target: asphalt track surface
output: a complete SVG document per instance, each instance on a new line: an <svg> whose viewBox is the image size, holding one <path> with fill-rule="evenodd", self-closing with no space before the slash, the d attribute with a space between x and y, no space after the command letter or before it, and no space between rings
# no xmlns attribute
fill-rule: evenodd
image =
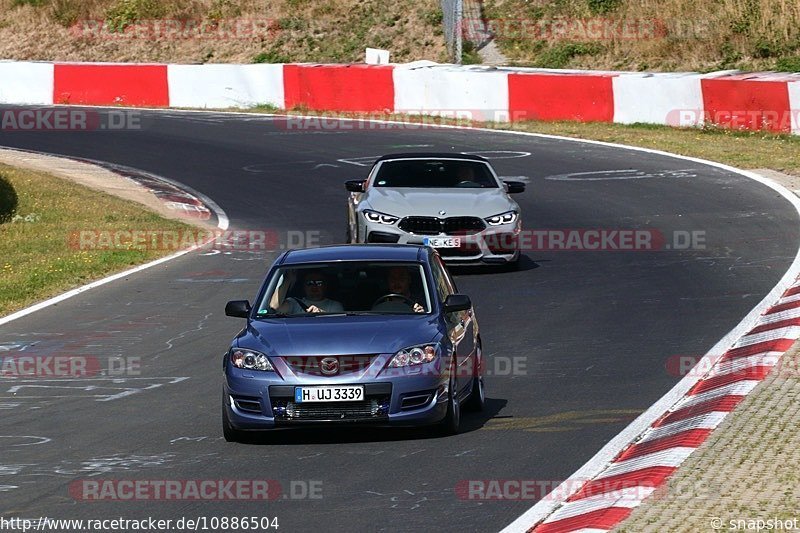
<svg viewBox="0 0 800 533"><path fill-rule="evenodd" d="M281 531L474 531L498 531L536 501L465 501L454 491L460 480L534 480L555 487L681 378L666 369L671 356L703 355L774 286L794 258L799 235L797 216L791 205L768 187L723 170L663 156L568 141L471 130L398 129L290 131L268 118L175 112L142 112L142 130L113 132L0 132L0 145L101 160L142 169L182 182L213 198L229 215L232 228L319 232L322 244L342 242L345 228L345 180L365 176L368 167L354 164L394 151L505 151L489 155L501 176L527 176L529 190L518 196L526 228L654 228L671 237L673 231L705 231L706 249L681 251L529 251L519 272L455 271L459 289L474 299L489 365L486 412L465 417L462 435L434 438L423 431L303 430L245 444L225 443L220 426L221 355L242 324L222 313L226 300L252 297L276 252L197 252L83 294L0 327L0 347L34 355L75 354L99 357L141 357L141 375L114 379L96 377L65 381L0 379L0 516L73 518L239 516L278 516ZM287 497L268 502L82 501L69 493L70 484L83 479L173 480L276 479ZM321 489L321 498L302 498L304 482ZM627 179L635 169L650 177ZM516 361L516 372L503 372Z"/></svg>

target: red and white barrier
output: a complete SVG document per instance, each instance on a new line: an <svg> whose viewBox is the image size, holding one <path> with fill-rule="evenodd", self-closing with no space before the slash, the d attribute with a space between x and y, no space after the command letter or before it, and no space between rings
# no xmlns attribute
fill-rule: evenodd
<svg viewBox="0 0 800 533"><path fill-rule="evenodd" d="M800 336L800 281L796 281L780 298L760 316L755 325L718 359L708 373L691 388L686 395L661 416L633 443L625 449L602 470L538 524L528 524L531 533L563 533L575 531L608 532L629 516L633 509L665 483L690 454L700 446L728 415L780 362L781 357Z"/></svg>
<svg viewBox="0 0 800 533"><path fill-rule="evenodd" d="M789 101L788 82L792 80L791 76L785 74L765 73L739 73L731 75L719 77L705 77L701 80L703 95L703 108L710 121L720 126L746 130L765 130L777 133L791 133L791 111Z"/></svg>
<svg viewBox="0 0 800 533"><path fill-rule="evenodd" d="M0 62L0 103L15 104L49 105L53 103L54 64L50 63L30 62Z"/></svg>
<svg viewBox="0 0 800 533"><path fill-rule="evenodd" d="M286 109L444 115L480 121L559 120L588 122L645 123L684 126L711 124L737 129L800 134L800 74L723 72L707 74L687 73L645 73L496 68L489 67L442 65L420 62L403 65L376 65L266 64L244 65L220 64L188 65L88 63L0 62L0 104L54 104L221 108L244 108L264 104Z"/></svg>
<svg viewBox="0 0 800 533"><path fill-rule="evenodd" d="M525 120L570 120L584 122L612 122L614 114L614 105L612 81L613 75L590 73L554 73L523 72L509 74L508 82L509 108L512 117Z"/></svg>
<svg viewBox="0 0 800 533"><path fill-rule="evenodd" d="M394 108L394 85L392 79L392 66L370 66L358 64L350 65L328 65L286 64L283 69L283 79L285 99L284 108L289 109L298 107L323 111L382 112L391 112Z"/></svg>
<svg viewBox="0 0 800 533"><path fill-rule="evenodd" d="M53 104L90 105L114 105L160 107L170 107L167 74L167 65L151 64L61 63L55 63L54 68Z"/></svg>
<svg viewBox="0 0 800 533"><path fill-rule="evenodd" d="M703 124L703 99L701 83L701 77L695 74L679 73L663 73L655 74L643 73L641 74L624 74L613 78L614 117L613 122L625 124L646 123L679 126L698 126Z"/></svg>
<svg viewBox="0 0 800 533"><path fill-rule="evenodd" d="M792 133L796 135L800 135L800 81L792 81L787 83L789 96L790 107L792 111Z"/></svg>
<svg viewBox="0 0 800 533"><path fill-rule="evenodd" d="M509 121L508 71L471 67L440 66L434 67L396 66L393 72L394 98L394 111L398 113L419 114L430 114L432 110L437 115L486 121Z"/></svg>
<svg viewBox="0 0 800 533"><path fill-rule="evenodd" d="M169 106L174 107L217 108L245 108L267 104L282 108L285 101L283 75L283 65L271 64L238 65L226 64L209 64L207 65L169 65L167 70L169 93Z"/></svg>

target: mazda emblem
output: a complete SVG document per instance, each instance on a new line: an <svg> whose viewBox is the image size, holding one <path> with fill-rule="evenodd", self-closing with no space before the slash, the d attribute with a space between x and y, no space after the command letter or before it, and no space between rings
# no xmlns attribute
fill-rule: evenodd
<svg viewBox="0 0 800 533"><path fill-rule="evenodd" d="M333 357L325 357L320 362L320 370L323 375L329 376L338 374L339 370L339 363L337 358Z"/></svg>

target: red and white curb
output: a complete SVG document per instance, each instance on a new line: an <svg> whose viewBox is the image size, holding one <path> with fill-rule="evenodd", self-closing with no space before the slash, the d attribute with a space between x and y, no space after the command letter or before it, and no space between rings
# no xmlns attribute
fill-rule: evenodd
<svg viewBox="0 0 800 533"><path fill-rule="evenodd" d="M779 363L782 356L800 336L800 281L797 258L779 285L724 339L698 364L710 370L703 375L688 376L575 474L552 492L564 494L560 499L544 499L506 528L503 533L528 531L536 533L597 532L609 531L622 522L633 510L657 490L709 436L735 408ZM765 182L780 192L798 208L800 201L782 187ZM742 335L735 335L737 331L747 331ZM649 419L644 428L640 422ZM613 453L610 460L603 459Z"/></svg>

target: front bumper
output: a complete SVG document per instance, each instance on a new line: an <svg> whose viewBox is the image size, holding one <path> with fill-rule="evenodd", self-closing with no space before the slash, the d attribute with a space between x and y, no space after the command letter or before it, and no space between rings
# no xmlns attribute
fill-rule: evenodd
<svg viewBox="0 0 800 533"><path fill-rule="evenodd" d="M281 427L342 424L366 424L374 426L423 426L439 422L446 415L446 401L448 397L447 378L439 375L426 375L376 378L364 381L357 379L349 380L344 376L331 380L294 380L290 383L273 373L255 377L247 377L237 369L226 371L223 389L223 400L230 424L237 430L266 430ZM295 386L323 385L363 385L365 389L365 400L360 402L293 403Z"/></svg>
<svg viewBox="0 0 800 533"><path fill-rule="evenodd" d="M519 257L519 236L521 229L520 221L503 226L489 227L480 232L466 235L462 234L455 234L421 235L407 232L394 225L388 225L370 222L365 220L364 232L360 235L360 242L373 243L390 243L423 245L425 237L447 237L460 238L462 245L458 248L438 248L439 253L443 260L452 264L504 264L516 261Z"/></svg>

